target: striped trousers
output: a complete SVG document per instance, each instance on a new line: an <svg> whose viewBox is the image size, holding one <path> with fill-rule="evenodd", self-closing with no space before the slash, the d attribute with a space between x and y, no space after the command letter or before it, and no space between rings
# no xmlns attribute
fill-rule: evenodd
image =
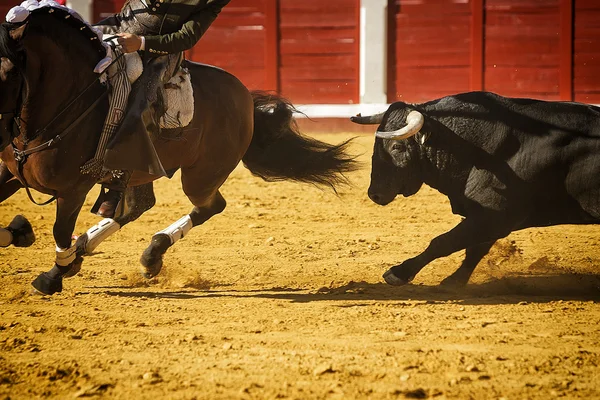
<svg viewBox="0 0 600 400"><path fill-rule="evenodd" d="M81 173L91 175L99 179L105 175L108 171L104 167L104 156L109 142L112 138L119 127L124 115L131 90L131 84L127 76L126 65L126 60L119 49L113 49L117 61L110 66L107 71L107 83L109 86L109 108L95 154L93 158L84 164L81 168Z"/></svg>

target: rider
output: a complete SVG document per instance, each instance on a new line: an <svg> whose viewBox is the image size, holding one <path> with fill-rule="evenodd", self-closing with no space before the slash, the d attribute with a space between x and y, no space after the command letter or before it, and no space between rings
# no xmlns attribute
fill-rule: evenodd
<svg viewBox="0 0 600 400"><path fill-rule="evenodd" d="M161 84L168 81L175 73L180 64L183 52L193 47L217 17L221 10L231 0L128 0L120 13L99 22L96 26L106 33L114 33L123 53L140 51L144 62L144 71L139 80L147 80L139 84L136 92L131 94L127 110L119 128L112 139L105 154L104 163L106 168L123 171L104 186L109 189L97 213L102 216L112 218L133 170L139 170L153 174L158 170L164 171L158 160L158 168L147 167L154 162L147 159L157 157L153 147L147 138L146 128L153 125L150 120L156 121L156 116L151 112L150 107L158 108L161 100L158 94Z"/></svg>

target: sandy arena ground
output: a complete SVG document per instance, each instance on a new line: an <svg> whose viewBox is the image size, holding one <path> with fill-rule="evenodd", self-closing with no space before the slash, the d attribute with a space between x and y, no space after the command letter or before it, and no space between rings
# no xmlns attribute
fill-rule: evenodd
<svg viewBox="0 0 600 400"><path fill-rule="evenodd" d="M124 399L393 399L400 398L497 399L600 398L600 226L566 226L517 232L502 240L482 262L466 289L450 291L436 285L459 265L464 252L431 263L407 288L384 285L380 275L389 267L422 251L433 237L446 231L458 222L445 197L427 187L411 198L400 198L386 207L377 206L367 198L373 138L361 134L353 147L364 163L363 169L350 175L353 186L335 193L300 184L262 182L240 166L221 189L229 204L225 211L192 232L167 252L162 275L148 282L138 274L138 260L153 234L192 210L176 177L155 184L158 202L153 209L102 244L94 255L85 259L81 274L65 281L65 291L49 298L31 294L30 281L52 266L54 206L36 207L22 192L0 205L0 224L6 225L19 212L30 218L38 239L30 249L0 248L0 399L69 398L90 397ZM76 227L79 234L100 220L88 212L97 192L91 193ZM317 135L323 141L338 142L350 135Z"/></svg>

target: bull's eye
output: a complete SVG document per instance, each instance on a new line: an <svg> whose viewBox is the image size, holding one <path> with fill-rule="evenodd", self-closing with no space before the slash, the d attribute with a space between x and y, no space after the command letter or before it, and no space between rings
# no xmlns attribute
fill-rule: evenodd
<svg viewBox="0 0 600 400"><path fill-rule="evenodd" d="M404 145L401 143L397 143L399 142L395 143L394 143L391 148L391 151L396 152L401 152L405 150Z"/></svg>

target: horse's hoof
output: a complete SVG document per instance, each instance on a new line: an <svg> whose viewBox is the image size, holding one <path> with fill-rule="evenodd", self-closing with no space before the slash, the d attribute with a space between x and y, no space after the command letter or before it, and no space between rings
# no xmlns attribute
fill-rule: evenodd
<svg viewBox="0 0 600 400"><path fill-rule="evenodd" d="M407 280L405 280L398 277L392 272L392 269L390 269L384 273L383 277L386 283L393 286L400 286L408 284L410 282Z"/></svg>
<svg viewBox="0 0 600 400"><path fill-rule="evenodd" d="M150 265L142 265L142 267L140 267L140 272L141 274L144 278L149 279L153 278L159 274L162 268L163 263L161 258L156 264ZM143 261L142 264L144 264Z"/></svg>
<svg viewBox="0 0 600 400"><path fill-rule="evenodd" d="M48 273L44 272L37 277L32 283L32 286L39 292L45 295L51 295L58 292L62 292L62 277L55 278L51 278Z"/></svg>
<svg viewBox="0 0 600 400"><path fill-rule="evenodd" d="M140 261L142 265L141 272L142 276L148 279L155 277L160 273L163 263L162 259L165 252L171 245L171 240L169 236L165 234L157 234L153 236L151 243L142 254Z"/></svg>
<svg viewBox="0 0 600 400"><path fill-rule="evenodd" d="M16 215L7 228L11 232L13 236L13 240L11 244L17 247L28 247L32 245L35 241L35 236L31 225L27 219L22 215Z"/></svg>
<svg viewBox="0 0 600 400"><path fill-rule="evenodd" d="M71 267L63 276L63 278L68 278L72 277L76 275L80 272L83 260L83 257L79 256L71 263Z"/></svg>

